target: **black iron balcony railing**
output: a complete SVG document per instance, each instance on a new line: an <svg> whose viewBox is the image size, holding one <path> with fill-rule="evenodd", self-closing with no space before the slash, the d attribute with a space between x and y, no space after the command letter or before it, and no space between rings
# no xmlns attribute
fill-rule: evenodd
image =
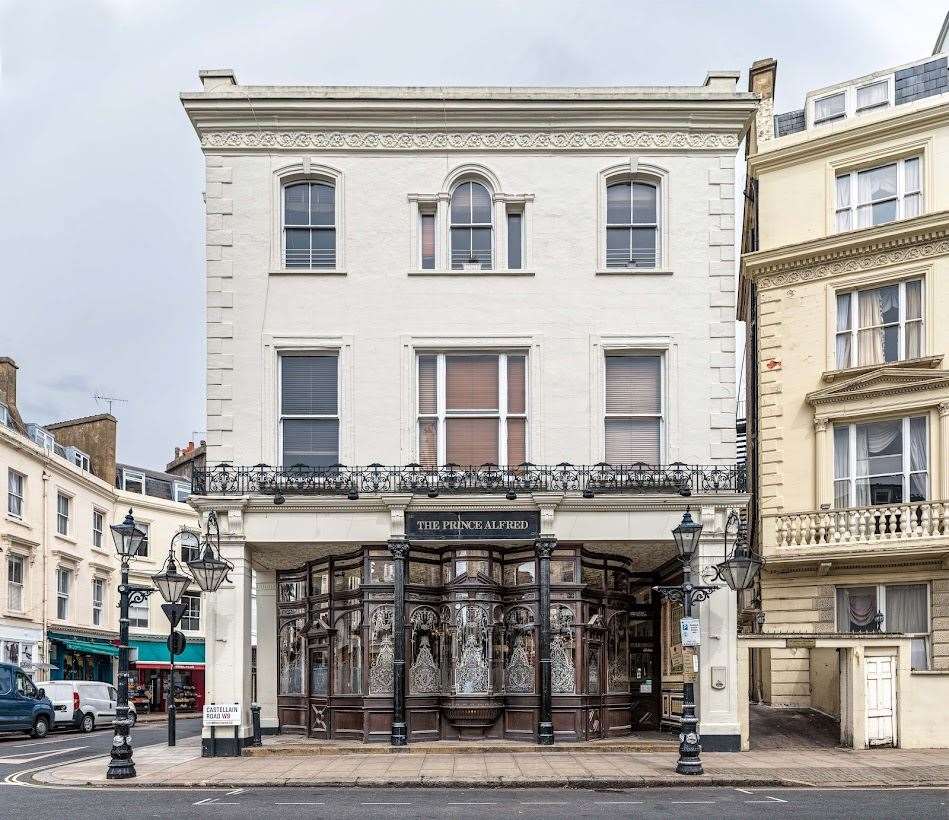
<svg viewBox="0 0 949 820"><path fill-rule="evenodd" d="M196 495L336 495L356 497L362 494L385 493L426 494L433 497L442 494L510 494L538 492L573 492L589 496L600 493L744 493L747 485L745 465L690 465L677 462L667 465L632 464L628 465L576 465L572 464L499 466L494 464L467 467L452 464L436 467L426 467L416 464L393 466L373 464L367 466L277 467L262 464L246 467L223 464L195 470L192 479L192 493Z"/></svg>

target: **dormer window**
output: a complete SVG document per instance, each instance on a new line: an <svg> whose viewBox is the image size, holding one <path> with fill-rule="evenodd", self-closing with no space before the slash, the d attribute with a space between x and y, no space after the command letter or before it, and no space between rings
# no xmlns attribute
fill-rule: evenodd
<svg viewBox="0 0 949 820"><path fill-rule="evenodd" d="M846 118L846 91L841 91L816 100L814 104L814 123L815 125Z"/></svg>
<svg viewBox="0 0 949 820"><path fill-rule="evenodd" d="M122 469L122 489L129 492L144 494L145 477L143 472L134 470Z"/></svg>
<svg viewBox="0 0 949 820"><path fill-rule="evenodd" d="M39 446L47 450L53 450L55 447L55 437L45 429L35 424L30 424L27 427L29 437Z"/></svg>
<svg viewBox="0 0 949 820"><path fill-rule="evenodd" d="M190 486L187 482L181 481L174 481L173 486L174 500L177 502L186 502L190 496L191 490Z"/></svg>
<svg viewBox="0 0 949 820"><path fill-rule="evenodd" d="M889 82L885 79L857 87L856 92L856 109L857 113L889 105Z"/></svg>
<svg viewBox="0 0 949 820"><path fill-rule="evenodd" d="M0 425L8 427L12 427L11 416L8 407L4 404L0 402Z"/></svg>

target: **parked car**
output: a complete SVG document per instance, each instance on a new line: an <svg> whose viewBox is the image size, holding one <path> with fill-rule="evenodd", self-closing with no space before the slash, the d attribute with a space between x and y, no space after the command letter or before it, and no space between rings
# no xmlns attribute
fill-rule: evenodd
<svg viewBox="0 0 949 820"><path fill-rule="evenodd" d="M34 737L45 737L54 724L54 712L53 705L42 688L38 688L18 666L10 663L0 663L0 731L10 731L21 730Z"/></svg>
<svg viewBox="0 0 949 820"><path fill-rule="evenodd" d="M113 725L116 715L118 697L116 688L108 683L93 681L58 680L41 683L53 705L55 717L54 728L76 728L83 732L91 732L97 727L103 727ZM133 704L129 702L129 712L131 721L134 726L138 718Z"/></svg>

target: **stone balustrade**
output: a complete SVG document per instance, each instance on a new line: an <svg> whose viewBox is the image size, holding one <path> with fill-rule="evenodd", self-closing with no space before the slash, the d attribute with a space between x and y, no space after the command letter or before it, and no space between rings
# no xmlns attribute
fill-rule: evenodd
<svg viewBox="0 0 949 820"><path fill-rule="evenodd" d="M777 548L805 546L832 546L836 545L889 543L938 538L949 534L949 501L940 500L850 508L784 513L765 517L772 518Z"/></svg>

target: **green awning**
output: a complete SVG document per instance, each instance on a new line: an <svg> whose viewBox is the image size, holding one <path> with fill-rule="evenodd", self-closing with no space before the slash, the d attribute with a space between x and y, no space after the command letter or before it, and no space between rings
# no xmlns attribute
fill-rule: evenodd
<svg viewBox="0 0 949 820"><path fill-rule="evenodd" d="M130 646L138 650L137 663L159 663L166 664L170 663L170 656L165 640L157 641L131 639ZM187 664L205 664L205 647L203 641L186 635L187 644L183 653L176 656L176 663Z"/></svg>
<svg viewBox="0 0 949 820"><path fill-rule="evenodd" d="M67 649L84 654L97 654L111 656L119 656L119 651L118 647L110 644L89 642L89 641L62 639L60 641Z"/></svg>

